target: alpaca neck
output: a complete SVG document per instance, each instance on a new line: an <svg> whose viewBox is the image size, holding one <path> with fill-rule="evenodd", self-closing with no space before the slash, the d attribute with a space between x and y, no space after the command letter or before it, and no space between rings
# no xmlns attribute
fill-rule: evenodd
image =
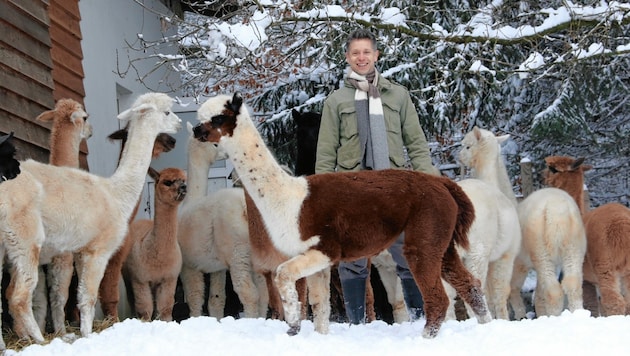
<svg viewBox="0 0 630 356"><path fill-rule="evenodd" d="M147 236L143 241L143 245L146 250L154 251L150 254L155 258L161 260L166 259L165 256L170 256L177 247L177 219L178 205L174 205L164 204L156 201L155 207L154 224L152 233Z"/></svg>
<svg viewBox="0 0 630 356"><path fill-rule="evenodd" d="M209 143L198 143L193 137L189 138L187 172L187 194L185 200L186 203L207 195L208 183L208 172L211 166L214 162L214 158L207 157L203 152L204 151L200 145L207 144Z"/></svg>
<svg viewBox="0 0 630 356"><path fill-rule="evenodd" d="M584 201L584 188L583 190L584 184L583 179L573 179L571 180L567 180L561 183L557 188L561 189L567 192L575 201L580 210L580 211L583 216L586 212L586 205Z"/></svg>
<svg viewBox="0 0 630 356"><path fill-rule="evenodd" d="M81 140L81 138L79 134L75 132L65 130L61 128L58 129L54 127L51 133L50 152L49 164L57 166L79 167L79 147Z"/></svg>
<svg viewBox="0 0 630 356"><path fill-rule="evenodd" d="M147 172L151 160L153 145L158 133L152 133L153 128L144 126L150 126L150 122L146 125L141 124L150 120L133 120L129 126L128 135L128 139L123 150L119 164L116 170L110 179L113 191L120 203L121 212L126 216L131 216L134 208L141 194Z"/></svg>
<svg viewBox="0 0 630 356"><path fill-rule="evenodd" d="M495 159L487 164L474 167L478 179L495 186L511 200L514 205L516 205L517 201L510 182L506 169L499 152Z"/></svg>

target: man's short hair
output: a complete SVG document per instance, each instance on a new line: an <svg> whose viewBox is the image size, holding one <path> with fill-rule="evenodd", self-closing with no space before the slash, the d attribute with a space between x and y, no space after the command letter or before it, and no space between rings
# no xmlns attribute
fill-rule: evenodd
<svg viewBox="0 0 630 356"><path fill-rule="evenodd" d="M346 49L345 47L346 53L348 50L351 42L355 40L365 39L369 39L372 43L373 50L377 48L377 42L376 38L374 34L368 30L361 28L363 29L358 29L352 32L349 36L346 42Z"/></svg>

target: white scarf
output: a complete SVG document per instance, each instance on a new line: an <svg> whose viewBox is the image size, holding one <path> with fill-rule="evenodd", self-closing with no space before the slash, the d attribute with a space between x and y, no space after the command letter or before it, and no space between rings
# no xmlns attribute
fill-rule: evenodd
<svg viewBox="0 0 630 356"><path fill-rule="evenodd" d="M391 168L389 157L386 128L382 103L377 85L379 75L375 71L373 80L371 84L366 77L362 76L351 70L350 70L347 77L348 82L356 88L355 93L355 103L357 114L357 121L359 132L359 137L363 155L362 163L364 168L378 170Z"/></svg>

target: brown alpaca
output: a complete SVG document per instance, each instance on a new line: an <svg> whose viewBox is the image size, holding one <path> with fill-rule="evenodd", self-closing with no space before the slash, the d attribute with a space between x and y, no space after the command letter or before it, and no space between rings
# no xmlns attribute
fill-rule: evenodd
<svg viewBox="0 0 630 356"><path fill-rule="evenodd" d="M50 148L49 165L79 168L80 164L79 159L80 144L83 139L88 139L92 134L92 127L87 120L88 116L79 102L71 99L60 99L53 110L46 111L39 115L36 120L52 123L50 139ZM73 257L72 253L64 253L53 257L48 266L47 278L50 290L51 313L54 331L56 334L65 333L65 307L68 299L70 286L74 270ZM41 331L45 332L47 308L46 289L46 280L43 276L43 270L40 266L40 276L33 300L34 313Z"/></svg>
<svg viewBox="0 0 630 356"><path fill-rule="evenodd" d="M203 104L199 111L223 108L221 113L196 126L194 130L195 138L201 141L218 142L231 159L245 187L259 211L269 238L264 244L270 245L289 258L276 269L275 281L282 299L285 319L289 325L289 335L295 335L300 329L300 308L295 283L299 278L306 277L313 308L315 331L327 334L330 314L329 294L330 268L335 262L373 256L391 245L401 233L405 232L404 255L425 299L426 322L422 336L429 338L436 336L444 320L449 301L442 284L441 277L454 287L462 298L471 305L480 323L490 322L491 318L479 281L466 270L455 248L456 244L468 248L467 232L474 219L474 207L460 187L449 179L413 171L391 170L320 174L306 177L293 177L283 171L267 148L251 118L240 94L236 93L233 97L221 95L210 99Z"/></svg>
<svg viewBox="0 0 630 356"><path fill-rule="evenodd" d="M102 280L99 286L99 300L103 314L106 318L114 320L119 320L118 309L120 295L119 286L122 276L122 267L132 247L132 241L127 234L121 246L109 260ZM155 159L163 153L171 151L175 147L176 141L170 134L162 133L157 136L153 146L152 159ZM110 134L109 139L121 141L121 147L120 154L121 156L127 140L128 133L126 128ZM129 220L130 223L134 221L138 211L141 197L140 197L137 202Z"/></svg>
<svg viewBox="0 0 630 356"><path fill-rule="evenodd" d="M583 267L584 280L597 286L600 296L600 311L595 309L590 311L595 315L629 315L630 311L630 252L630 209L620 203L608 203L589 211L585 206L584 195L584 172L590 170L593 166L583 164L584 158L575 159L563 156L550 156L545 159L548 168L545 172L546 183L550 185L567 191L574 199L582 212L587 241L587 249Z"/></svg>
<svg viewBox="0 0 630 356"><path fill-rule="evenodd" d="M155 182L154 220L136 220L131 223L128 235L133 246L123 266L123 275L132 287L135 301L135 310L138 317L143 320L152 320L155 309L156 318L166 321L172 321L172 311L176 286L182 263L181 253L177 240L177 218L178 208L186 193L186 175L183 170L175 168L167 168L159 172L149 167L148 173Z"/></svg>

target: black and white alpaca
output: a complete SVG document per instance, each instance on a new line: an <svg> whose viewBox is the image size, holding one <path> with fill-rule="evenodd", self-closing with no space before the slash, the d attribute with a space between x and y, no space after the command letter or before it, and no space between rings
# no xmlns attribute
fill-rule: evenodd
<svg viewBox="0 0 630 356"><path fill-rule="evenodd" d="M16 150L15 146L10 142L13 136L13 132L6 135L0 136L0 183L17 177L20 172L20 162L15 158Z"/></svg>
<svg viewBox="0 0 630 356"><path fill-rule="evenodd" d="M298 334L300 327L300 309L295 283L299 278L306 277L310 296L321 298L313 304L315 331L327 333L330 310L329 293L316 293L326 289L330 281L329 267L340 260L352 260L374 255L391 245L401 233L405 233L404 253L416 282L425 299L426 319L423 336L429 338L436 336L444 320L449 301L442 284L441 277L454 287L462 298L471 305L481 323L489 322L491 318L479 280L473 277L464 267L454 245L468 246L467 233L474 218L474 208L464 192L451 180L414 171L398 170L387 170L321 174L304 177L293 177L282 170L265 144L253 123L239 93L232 96L218 96L210 99L201 106L213 105L223 107L223 112L194 127L195 137L201 141L218 142L231 159L246 189L257 206L269 236L267 243L290 258L276 269L275 282L280 292L290 335Z"/></svg>

